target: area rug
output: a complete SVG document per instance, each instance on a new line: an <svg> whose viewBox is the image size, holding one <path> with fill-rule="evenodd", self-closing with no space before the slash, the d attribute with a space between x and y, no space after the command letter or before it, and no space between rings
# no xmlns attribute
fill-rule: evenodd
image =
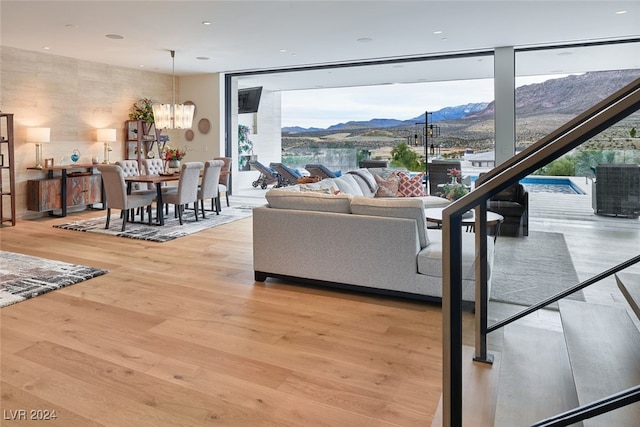
<svg viewBox="0 0 640 427"><path fill-rule="evenodd" d="M499 236L496 240L494 266L492 277L491 300L496 301L528 306L539 302L579 282L569 251L562 233L531 231L528 237L511 237ZM584 301L584 295L580 291L567 298ZM555 304L548 308L556 308Z"/></svg>
<svg viewBox="0 0 640 427"><path fill-rule="evenodd" d="M81 265L72 264L53 260L4 251L0 251L1 262L0 267L0 307L11 305L39 295L84 281L104 274L109 271Z"/></svg>
<svg viewBox="0 0 640 427"><path fill-rule="evenodd" d="M233 206L231 207L223 207L219 215L211 211L206 211L206 218L199 217L195 222L194 210L186 210L183 216L183 225L180 225L171 208L165 216L165 224L162 226L139 222L127 223L125 231L121 231L122 220L118 209L112 212L109 229L105 229L106 215L100 217L54 225L54 227L70 230L111 235L121 237L158 242L166 242L221 225L249 217L253 211L251 206Z"/></svg>

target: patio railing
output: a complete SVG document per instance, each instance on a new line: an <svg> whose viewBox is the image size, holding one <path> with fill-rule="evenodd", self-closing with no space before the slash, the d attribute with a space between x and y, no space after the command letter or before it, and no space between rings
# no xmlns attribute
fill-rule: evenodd
<svg viewBox="0 0 640 427"><path fill-rule="evenodd" d="M476 182L476 189L444 208L443 217L443 406L443 427L462 427L462 258L461 250L462 214L470 209L476 209L476 261L475 332L475 360L489 363L493 360L487 349L487 334L508 323L503 322L498 326L487 327L488 290L487 285L487 230L486 223L487 201L493 196L543 166L563 155L614 124L640 109L640 78L628 85L489 172ZM590 418L590 408L578 408L577 414L572 414L572 420ZM588 286L603 277L599 275L570 289L570 293ZM639 256L603 274L607 276L625 268L626 264L640 261ZM536 310L568 294L566 290L557 296L536 305ZM551 426L569 425L564 418L544 425ZM636 389L627 400L632 400L639 395ZM527 308L526 313L516 315L521 317L533 311ZM613 410L612 405L603 410Z"/></svg>

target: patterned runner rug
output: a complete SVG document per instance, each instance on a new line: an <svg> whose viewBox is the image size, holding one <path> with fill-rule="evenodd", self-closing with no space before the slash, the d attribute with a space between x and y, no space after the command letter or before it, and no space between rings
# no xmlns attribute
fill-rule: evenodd
<svg viewBox="0 0 640 427"><path fill-rule="evenodd" d="M105 274L109 271L81 265L78 265L5 251L0 251L1 260L0 269L0 308L58 289Z"/></svg>
<svg viewBox="0 0 640 427"><path fill-rule="evenodd" d="M169 208L169 213L165 215L165 226L138 222L127 223L125 231L121 232L122 220L118 209L112 212L109 229L105 229L106 215L100 217L54 225L54 227L71 230L97 233L129 238L160 242L165 242L224 224L249 217L252 213L252 206L224 206L219 215L211 211L206 211L206 218L202 219L201 214L195 222L194 210L186 210L183 216L183 225L179 225L179 220L174 216L173 207ZM139 216L136 217L139 222Z"/></svg>

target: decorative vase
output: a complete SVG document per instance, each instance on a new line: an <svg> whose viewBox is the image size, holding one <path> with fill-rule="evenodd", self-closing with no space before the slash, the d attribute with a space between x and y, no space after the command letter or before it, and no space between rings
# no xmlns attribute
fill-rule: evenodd
<svg viewBox="0 0 640 427"><path fill-rule="evenodd" d="M456 184L457 182L457 180L455 176L452 176L451 179L451 184Z"/></svg>
<svg viewBox="0 0 640 427"><path fill-rule="evenodd" d="M79 160L80 156L80 153L78 149L74 149L72 154L71 157L72 162L75 163Z"/></svg>
<svg viewBox="0 0 640 427"><path fill-rule="evenodd" d="M180 168L180 160L174 159L170 160L169 159L168 166L171 168Z"/></svg>

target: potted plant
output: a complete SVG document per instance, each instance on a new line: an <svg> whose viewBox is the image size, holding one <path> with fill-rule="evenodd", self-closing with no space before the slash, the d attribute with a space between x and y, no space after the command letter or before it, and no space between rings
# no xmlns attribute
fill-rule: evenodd
<svg viewBox="0 0 640 427"><path fill-rule="evenodd" d="M133 104L130 110L129 115L129 120L143 120L149 124L153 124L154 122L153 110L152 109L153 101L148 98L143 98Z"/></svg>
<svg viewBox="0 0 640 427"><path fill-rule="evenodd" d="M253 154L253 142L249 139L250 127L240 124L238 127L238 143L239 165L239 170L242 171L250 170L249 161L256 158Z"/></svg>

